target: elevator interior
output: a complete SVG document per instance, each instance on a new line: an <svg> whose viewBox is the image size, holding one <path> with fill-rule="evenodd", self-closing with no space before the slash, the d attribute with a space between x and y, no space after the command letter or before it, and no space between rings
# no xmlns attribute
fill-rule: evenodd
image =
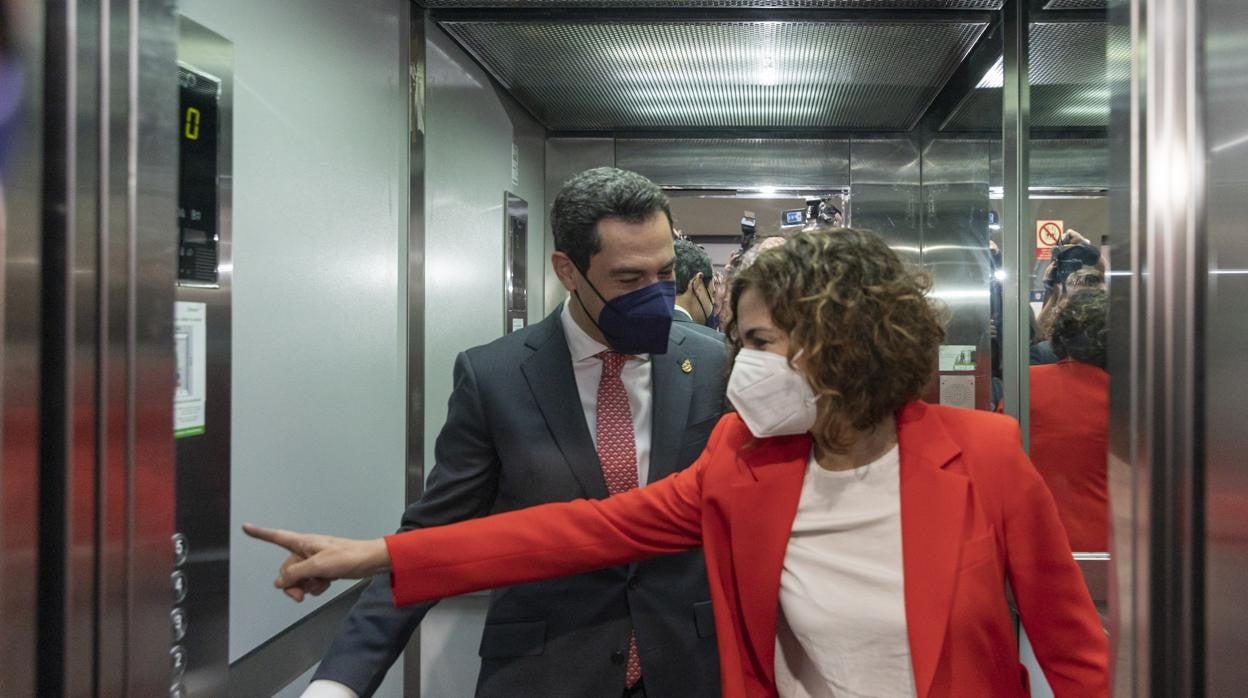
<svg viewBox="0 0 1248 698"><path fill-rule="evenodd" d="M454 353L542 318L564 298L547 264L552 245L546 213L558 186L576 171L605 164L637 170L667 189L682 230L721 261L741 245L737 221L749 210L765 228L812 195L835 194L852 226L873 230L934 278L933 295L950 309L949 346L926 399L1012 414L1029 430L1029 316L1042 297L1052 230L1075 230L1114 253L1109 272L1118 313L1140 299L1136 227L1111 209L1113 192L1136 191L1120 179L1122 142L1131 137L1130 82L1142 74L1131 8L1177 6L1180 0L781 0L585 0L365 0L355 3L232 0L117 3L58 0L30 13L29 86L20 108L32 142L5 171L3 470L0 474L5 668L0 694L193 695L297 695L359 588L342 585L309 606L288 605L268 587L274 560L236 533L245 519L360 536L392 529L405 501L419 495L444 413ZM378 695L469 696L474 684L483 599L466 596L435 608ZM179 221L189 138L207 133L204 109L178 100L192 79L218 98L216 171L207 192L216 233ZM194 317L173 315L180 303L203 303L206 314L204 425L178 429L170 396L199 374L176 370L192 344ZM1110 550L1076 550L1097 602L1109 598ZM1149 321L1136 310L1109 337L1123 363ZM1229 95L1244 87L1226 67L1227 38L1209 50ZM1231 1L1212 2L1227 27L1244 26ZM1243 155L1229 121L1221 126L1223 153ZM215 278L194 278L211 255ZM1220 569L1239 569L1229 544ZM1221 276L1223 304L1237 276ZM1046 690L1033 666L1033 695ZM1233 209L1235 184L1219 200ZM41 484L37 503L20 497Z"/></svg>

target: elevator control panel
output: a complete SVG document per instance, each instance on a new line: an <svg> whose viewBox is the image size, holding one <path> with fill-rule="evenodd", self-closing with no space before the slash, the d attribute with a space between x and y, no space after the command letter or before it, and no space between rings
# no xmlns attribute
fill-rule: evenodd
<svg viewBox="0 0 1248 698"><path fill-rule="evenodd" d="M187 599L189 589L185 569L189 556L189 546L186 536L181 533L176 533L171 537L171 542L174 570L170 578L170 582L173 606L170 612L170 637L172 644L170 651L171 696L185 696L185 691L182 681L186 675L188 658L184 642L187 632L187 615L182 605Z"/></svg>
<svg viewBox="0 0 1248 698"><path fill-rule="evenodd" d="M218 228L218 109L222 82L209 75L180 65L178 69L180 92L179 131L178 254L178 283L213 286L218 282L218 248L220 240Z"/></svg>

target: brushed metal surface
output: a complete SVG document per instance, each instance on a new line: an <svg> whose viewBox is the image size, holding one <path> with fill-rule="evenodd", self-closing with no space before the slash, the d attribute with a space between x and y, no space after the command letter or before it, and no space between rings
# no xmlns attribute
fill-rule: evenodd
<svg viewBox="0 0 1248 698"><path fill-rule="evenodd" d="M1121 61L1131 78L1113 80L1113 192L1131 193L1113 198L1111 223L1124 237L1112 256L1110 339L1111 409L1110 485L1116 588L1112 595L1118 696L1204 695L1205 596L1204 475L1206 437L1205 408L1223 409L1204 400L1206 351L1201 342L1206 323L1207 258L1204 226L1207 148L1200 55L1205 43L1197 0L1144 0L1111 12L1111 23L1130 28L1130 41L1110 40L1110 61ZM1225 317L1207 317L1217 323L1235 322Z"/></svg>
<svg viewBox="0 0 1248 698"><path fill-rule="evenodd" d="M4 667L0 674L0 695L22 698L35 695L39 544L38 512L40 372L41 276L42 252L40 242L42 147L44 122L43 105L44 5L36 3L25 16L5 15L12 23L9 38L15 42L6 60L21 56L24 72L16 120L16 141L5 143L10 156L0 172L0 401L0 618L0 653ZM12 71L2 79L13 80Z"/></svg>
<svg viewBox="0 0 1248 698"><path fill-rule="evenodd" d="M975 406L980 409L990 409L991 390L990 335L989 331L991 271L988 250L989 158L990 141L936 139L924 145L922 159L923 223L921 246L921 264L933 278L932 296L945 305L949 312L945 345L973 345L981 359L975 363Z"/></svg>
<svg viewBox="0 0 1248 698"><path fill-rule="evenodd" d="M1248 435L1241 422L1248 409L1248 397L1243 388L1248 382L1248 313L1244 312L1248 289L1248 236L1244 235L1248 212L1248 72L1244 60L1243 37L1248 35L1248 5L1240 0L1206 0L1203 4L1202 48L1206 178L1205 211L1207 266L1203 345L1204 375L1204 522L1206 573L1204 581L1205 653L1205 688L1208 696L1233 695L1248 687L1248 632L1248 607L1243 598L1248 585L1248 520L1243 503L1248 495Z"/></svg>
<svg viewBox="0 0 1248 698"><path fill-rule="evenodd" d="M205 433L176 440L175 529L188 540L189 556L181 570L186 573L189 591L181 606L187 615L186 670L181 682L189 695L226 696L229 683L229 608L232 364L233 231L232 226L233 156L234 44L217 33L185 16L178 16L178 65L219 81L217 177L218 271L215 287L178 284L175 301L204 303L207 311Z"/></svg>
<svg viewBox="0 0 1248 698"><path fill-rule="evenodd" d="M1020 280L1029 276L1033 257L1029 215L1031 106L1029 6L1025 0L1012 0L1003 11L1002 134L1003 169L1002 234L1002 266L1009 279ZM1002 404L1004 412L1019 420L1024 448L1030 445L1029 392L1029 298L1020 283L1003 283L1002 304Z"/></svg>
<svg viewBox="0 0 1248 698"><path fill-rule="evenodd" d="M854 227L869 230L879 235L909 263L919 263L922 244L922 215L921 160L918 144L910 138L870 139L853 138L850 144L849 174Z"/></svg>
<svg viewBox="0 0 1248 698"><path fill-rule="evenodd" d="M849 141L810 139L730 139L668 138L638 139L620 138L615 141L615 166L641 173L661 186L736 189L761 187L837 189L849 184Z"/></svg>
<svg viewBox="0 0 1248 698"><path fill-rule="evenodd" d="M174 391L173 330L174 275L176 267L176 136L177 132L176 23L172 6L164 0L140 0L132 5L129 64L129 133L126 149L129 163L128 222L131 248L129 255L128 337L129 394L128 417L129 483L128 522L127 695L166 696L170 685L169 582L173 556L174 457L171 395Z"/></svg>

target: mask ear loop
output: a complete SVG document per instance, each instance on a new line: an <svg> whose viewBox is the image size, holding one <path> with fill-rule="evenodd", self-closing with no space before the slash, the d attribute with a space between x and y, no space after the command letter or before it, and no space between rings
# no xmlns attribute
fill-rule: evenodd
<svg viewBox="0 0 1248 698"><path fill-rule="evenodd" d="M574 289L573 293L585 314L591 321L599 332L605 335L596 317L588 311L578 291ZM609 303L596 288L596 286L589 280L587 275L579 266L573 263L574 267L595 293L601 299L605 306Z"/></svg>
<svg viewBox="0 0 1248 698"><path fill-rule="evenodd" d="M704 318L704 322L709 319L711 315L704 306L695 289L694 298L698 304L700 310L703 314ZM707 290L709 296L709 291L704 282L703 288ZM712 299L711 307L712 311L714 308L714 304Z"/></svg>

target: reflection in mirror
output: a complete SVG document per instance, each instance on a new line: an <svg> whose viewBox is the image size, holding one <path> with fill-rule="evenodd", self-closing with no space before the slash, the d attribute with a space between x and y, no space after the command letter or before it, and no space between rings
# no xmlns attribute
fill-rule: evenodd
<svg viewBox="0 0 1248 698"><path fill-rule="evenodd" d="M1109 30L1103 18L1086 21L1036 22L1031 27L1032 135L1030 141L1030 220L1024 220L1034 234L1035 248L1029 291L1034 322L1030 333L1030 454L1053 494L1074 552L1103 552L1107 550L1107 512L1108 375L1105 370L1107 249L1110 239L1108 225L1108 128L1110 111L1106 48Z"/></svg>
<svg viewBox="0 0 1248 698"><path fill-rule="evenodd" d="M1073 551L1107 551L1107 482L1106 463L1108 443L1108 376L1106 372L1107 302L1103 274L1093 266L1086 265L1064 277L1064 292L1046 321L1047 347L1056 360L1030 367L1031 458L1053 494Z"/></svg>

